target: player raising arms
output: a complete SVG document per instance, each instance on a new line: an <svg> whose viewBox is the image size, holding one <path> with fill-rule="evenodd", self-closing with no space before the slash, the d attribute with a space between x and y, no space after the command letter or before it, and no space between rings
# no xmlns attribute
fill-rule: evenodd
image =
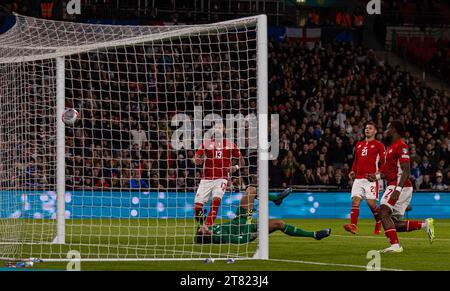
<svg viewBox="0 0 450 291"><path fill-rule="evenodd" d="M349 174L350 179L355 179L353 183L351 194L352 200L352 206L350 216L350 224L345 224L343 229L356 235L358 229L357 226L360 209L361 200L365 199L374 216L376 222L374 232L375 234L379 234L381 229L381 221L379 215L379 211L377 203L378 199L379 185L378 181L372 182L366 179L366 174L378 172L379 166L381 167L384 163L384 145L379 141L375 139L377 132L377 128L373 122L368 122L365 127L365 140L357 142L355 149L355 156L351 172Z"/></svg>
<svg viewBox="0 0 450 291"><path fill-rule="evenodd" d="M403 124L399 121L393 121L388 124L385 136L388 147L386 151L385 164L381 169L381 173L375 174L371 173L366 176L370 181L374 181L386 178L387 186L380 203L380 214L386 237L389 239L391 246L381 251L383 253L402 252L403 250L399 243L397 232L407 232L424 229L428 236L431 244L434 239L434 223L432 217L422 221L409 220L407 221L402 220L404 213L412 198L413 188L410 179L410 166L409 147L402 139L405 130Z"/></svg>
<svg viewBox="0 0 450 291"><path fill-rule="evenodd" d="M213 224L216 218L219 207L228 184L228 179L232 172L240 168L238 165L233 166L233 158L239 160L240 166L244 166L245 162L241 155L239 150L235 144L224 137L224 128L222 123L216 123L214 127L214 138L205 141L197 151L194 158L194 163L199 166L203 164L203 175L198 187L195 197L194 215L197 222L200 224L206 223L209 226ZM212 195L212 200L209 214L205 223L204 219L204 205L209 202Z"/></svg>
<svg viewBox="0 0 450 291"><path fill-rule="evenodd" d="M220 224L210 226L204 225L199 226L195 235L195 242L206 244L224 244L228 243L237 244L243 244L251 242L257 238L257 223L252 219L254 211L254 201L257 195L255 187L249 186L246 190L240 201L240 205L236 211L236 217L230 221ZM282 220L276 219L269 219L269 234L278 230L290 236L315 238L318 241L331 235L331 228L312 232L301 229L289 224ZM291 190L289 188L279 194L269 194L269 200L275 202L278 206Z"/></svg>

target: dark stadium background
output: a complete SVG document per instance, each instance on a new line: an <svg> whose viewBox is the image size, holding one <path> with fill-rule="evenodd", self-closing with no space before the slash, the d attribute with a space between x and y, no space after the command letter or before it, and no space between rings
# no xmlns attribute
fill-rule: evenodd
<svg viewBox="0 0 450 291"><path fill-rule="evenodd" d="M289 1L128 1L121 0L82 1L82 15L68 15L64 8L68 1L1 1L0 9L5 31L8 26L8 16L13 11L26 15L52 19L104 23L161 25L202 23L218 21L262 13L267 13L269 20L269 111L280 114L280 157L270 163L270 188L281 188L287 185L309 186L308 189L323 188L341 190L352 187L347 175L352 165L354 143L362 137L363 123L372 119L381 129L392 119L399 118L405 123L407 130L406 138L411 148L412 177L416 190L447 190L450 184L449 147L450 143L448 89L450 81L450 48L449 35L450 9L445 1L382 1L382 15L366 15L364 1L308 1L302 5ZM134 182L132 187L171 188L180 183L194 189L200 174L170 171L170 177L143 175L143 182ZM93 180L72 177L81 174L69 168L67 187L121 187L130 182L123 179L111 186L112 173L124 177L117 169L120 165L116 164L106 173L89 173ZM298 37L283 37L287 27L321 28L321 36L314 38L305 33ZM39 169L38 165L30 167L30 186L46 182L40 180ZM134 144L130 132L122 132L121 137L130 139L130 148ZM167 158L176 159L178 153L167 151ZM235 184L246 183L235 179ZM186 168L195 168L187 162Z"/></svg>

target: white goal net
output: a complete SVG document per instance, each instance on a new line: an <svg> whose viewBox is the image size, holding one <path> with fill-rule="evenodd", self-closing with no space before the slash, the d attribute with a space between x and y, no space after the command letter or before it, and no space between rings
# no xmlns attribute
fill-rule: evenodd
<svg viewBox="0 0 450 291"><path fill-rule="evenodd" d="M251 143L266 138L267 132L253 116L267 113L266 95L267 78L266 17L260 16L212 24L191 26L117 26L59 22L16 15L16 24L0 37L0 259L24 259L32 257L50 260L66 260L68 251L78 251L84 260L136 260L230 258L252 258L259 246L259 258L267 258L267 162L261 161L261 148ZM257 240L245 243L198 244L194 239L198 225L194 218L194 199L203 171L204 164L194 164L193 159L197 149L201 146L204 135L217 121L221 117L231 140L236 144L245 163L229 176L215 224L227 223L234 218L244 191L250 185L258 186L260 210L256 212L260 226ZM67 107L77 110L81 116L74 126L64 125L61 115ZM247 121L234 123L235 118Z"/></svg>

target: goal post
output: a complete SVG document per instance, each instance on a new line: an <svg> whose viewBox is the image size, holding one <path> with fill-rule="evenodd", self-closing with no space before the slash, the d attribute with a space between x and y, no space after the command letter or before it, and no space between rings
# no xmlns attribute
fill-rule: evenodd
<svg viewBox="0 0 450 291"><path fill-rule="evenodd" d="M257 42L258 54L257 71L258 113L259 133L258 161L259 211L259 242L258 259L269 259L269 216L268 205L269 177L268 162L269 158L268 131L268 71L267 62L268 58L267 27L267 15L258 16L257 29Z"/></svg>
<svg viewBox="0 0 450 291"><path fill-rule="evenodd" d="M65 195L66 191L65 186L65 167L66 169L65 160L65 124L63 123L62 116L65 109L65 60L63 56L56 57L56 144L56 188L57 196L56 219L57 223L56 230L56 235L53 243L64 244L65 242Z"/></svg>
<svg viewBox="0 0 450 291"><path fill-rule="evenodd" d="M228 259L269 259L268 224L268 120L267 17L263 15L210 24L170 26L124 26L61 22L16 15L16 24L0 38L0 259L25 259L33 257L51 261L65 261L69 251L80 251L81 260L92 261ZM246 164L230 176L215 224L222 224L239 221L240 201L249 186L257 186L257 239L235 244L229 237L236 236L231 230L223 244L200 244L194 240L198 225L194 221L193 206L203 167L191 161L201 143L196 138L199 133L202 137L213 128L205 120L217 118L228 121L233 134L246 133L242 144L234 139ZM80 119L73 127L63 123L62 114L66 108L73 108L80 112ZM251 120L257 115L256 122L246 122L244 128L233 128L239 118ZM174 137L178 132L182 141L174 145Z"/></svg>

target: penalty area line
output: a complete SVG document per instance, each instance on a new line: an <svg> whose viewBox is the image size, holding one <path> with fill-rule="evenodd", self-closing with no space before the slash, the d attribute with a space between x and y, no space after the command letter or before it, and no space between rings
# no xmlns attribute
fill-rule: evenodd
<svg viewBox="0 0 450 291"><path fill-rule="evenodd" d="M269 261L281 262L292 263L306 264L313 265L328 266L345 267L363 269L367 269L367 266L361 265L344 264L332 263L314 262L310 261L294 260L274 259L269 259ZM380 267L380 270L387 271L408 271L406 270L400 269L384 268Z"/></svg>

